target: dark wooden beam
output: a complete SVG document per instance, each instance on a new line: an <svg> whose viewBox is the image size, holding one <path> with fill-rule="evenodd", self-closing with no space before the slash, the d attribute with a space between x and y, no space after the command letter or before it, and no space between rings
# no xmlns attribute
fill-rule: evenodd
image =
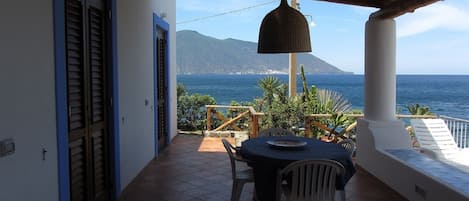
<svg viewBox="0 0 469 201"><path fill-rule="evenodd" d="M370 18L385 19L390 19L395 18L409 12L413 12L417 9L431 4L436 2L440 0L398 0L396 1L395 1L390 5L370 15Z"/></svg>

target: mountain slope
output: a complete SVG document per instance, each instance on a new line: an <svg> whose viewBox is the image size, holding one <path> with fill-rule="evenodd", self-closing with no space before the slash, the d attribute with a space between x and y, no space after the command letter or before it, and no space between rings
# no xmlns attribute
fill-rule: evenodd
<svg viewBox="0 0 469 201"><path fill-rule="evenodd" d="M232 73L272 73L270 72L284 73L288 73L288 54L257 54L257 43L250 42L233 39L226 39L222 40L200 34L196 31L177 31L177 72L180 74L194 74L217 73L221 74ZM345 72L330 64L318 58L311 54L306 53L298 54L298 65L303 64L305 67L305 72L309 74L341 74Z"/></svg>

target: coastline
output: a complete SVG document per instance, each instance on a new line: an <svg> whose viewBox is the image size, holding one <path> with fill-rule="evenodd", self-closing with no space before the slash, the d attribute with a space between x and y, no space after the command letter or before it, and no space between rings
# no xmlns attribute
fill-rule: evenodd
<svg viewBox="0 0 469 201"><path fill-rule="evenodd" d="M396 109L398 113L405 113L406 107L411 104L417 104L429 106L432 112L441 115L451 116L458 118L469 119L469 79L469 75L422 75L407 74L403 75L397 75L397 101ZM268 76L264 74L245 74L241 75L235 74L193 74L189 75L178 75L178 83L182 83L191 94L196 93L209 95L215 98L218 104L229 105L232 99L238 102L247 101L252 102L254 98L262 96L262 91L257 85L258 80ZM337 91L341 93L351 102L354 109L362 109L364 102L363 97L364 75L356 74L351 75L343 74L307 74L308 87L314 85L318 88L322 88ZM269 75L277 77L284 83L288 83L288 75L284 74ZM302 91L301 82L298 77L298 92Z"/></svg>

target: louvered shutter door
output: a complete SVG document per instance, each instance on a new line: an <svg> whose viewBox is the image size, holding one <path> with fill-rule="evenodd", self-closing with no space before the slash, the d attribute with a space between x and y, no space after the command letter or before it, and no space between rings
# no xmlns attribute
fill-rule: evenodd
<svg viewBox="0 0 469 201"><path fill-rule="evenodd" d="M86 197L87 175L86 121L85 96L85 79L83 50L84 46L83 41L83 6L80 1L72 0L67 0L66 5L66 31L67 49L66 53L67 59L67 76L69 119L69 149L70 171L70 188L72 201L84 201L88 199Z"/></svg>
<svg viewBox="0 0 469 201"><path fill-rule="evenodd" d="M166 90L166 41L163 30L159 30L157 42L157 48L158 54L157 52L158 59L157 74L158 72L157 79L157 84L158 92L157 90L158 104L158 143L159 149L165 148L166 142L167 131L166 126L166 108L167 101Z"/></svg>
<svg viewBox="0 0 469 201"><path fill-rule="evenodd" d="M104 4L102 0L66 0L66 26L67 74L69 117L69 143L70 177L70 200L75 201L109 201L109 192L110 186L108 144L106 114L106 82L105 77L106 73L105 52L106 42L105 24L103 12Z"/></svg>
<svg viewBox="0 0 469 201"><path fill-rule="evenodd" d="M107 133L105 121L105 78L105 36L104 29L105 25L103 17L102 10L92 7L90 7L88 11L89 27L89 56L90 78L90 108L91 134L92 144L91 142L93 179L94 193L93 191L95 201L107 200L108 192L107 173L106 171L108 163L107 158Z"/></svg>

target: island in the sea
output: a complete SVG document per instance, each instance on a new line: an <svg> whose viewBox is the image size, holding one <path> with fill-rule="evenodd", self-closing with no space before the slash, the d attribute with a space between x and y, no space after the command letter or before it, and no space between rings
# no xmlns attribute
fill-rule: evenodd
<svg viewBox="0 0 469 201"><path fill-rule="evenodd" d="M218 39L208 36L203 35L195 31L184 30L177 32L176 36L177 40L177 52L176 56L177 60L177 73L180 74L288 74L289 61L288 54L257 54L257 43L233 39ZM306 74L352 74L354 73L344 71L328 63L309 53L297 53L297 60L298 66L303 64Z"/></svg>

